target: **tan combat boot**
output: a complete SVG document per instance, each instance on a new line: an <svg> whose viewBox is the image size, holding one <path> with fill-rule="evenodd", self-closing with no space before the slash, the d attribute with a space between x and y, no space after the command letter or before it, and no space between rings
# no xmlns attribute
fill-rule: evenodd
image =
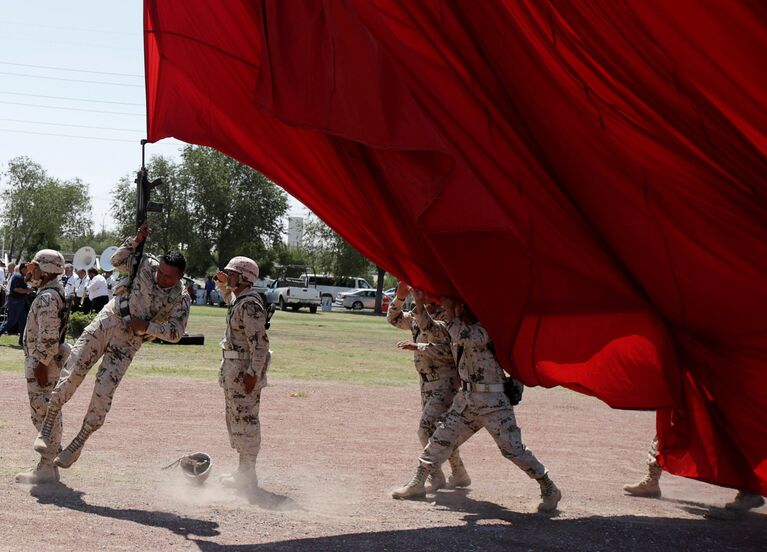
<svg viewBox="0 0 767 552"><path fill-rule="evenodd" d="M68 446L55 457L54 462L55 465L62 468L68 468L77 461L81 453L85 443L92 432L90 429L83 426L77 435Z"/></svg>
<svg viewBox="0 0 767 552"><path fill-rule="evenodd" d="M538 512L552 512L556 510L558 503L562 499L562 494L561 492L547 474L537 480L539 483L541 490L541 496L542 500L538 507Z"/></svg>
<svg viewBox="0 0 767 552"><path fill-rule="evenodd" d="M447 487L448 488L468 487L471 483L471 479L464 465L458 452L456 450L448 459L450 464L452 473L448 478Z"/></svg>
<svg viewBox="0 0 767 552"><path fill-rule="evenodd" d="M447 483L444 473L441 466L434 466L432 471L428 478L428 484L425 488L426 492L433 493L445 487Z"/></svg>
<svg viewBox="0 0 767 552"><path fill-rule="evenodd" d="M424 497L426 493L425 484L427 478L430 474L433 468L431 465L420 463L419 464L411 480L403 486L392 491L391 496L396 499L407 499L420 498Z"/></svg>
<svg viewBox="0 0 767 552"><path fill-rule="evenodd" d="M59 414L59 410L49 407L47 410L41 429L34 443L33 447L35 451L41 454L45 454L50 446L50 441L56 418Z"/></svg>
<svg viewBox="0 0 767 552"><path fill-rule="evenodd" d="M725 508L729 510L735 510L744 512L753 509L758 508L764 505L765 501L762 496L749 493L740 490L733 501L726 504Z"/></svg>
<svg viewBox="0 0 767 552"><path fill-rule="evenodd" d="M229 474L224 474L218 479L224 487L240 489L253 488L258 488L258 479L255 469L256 461L246 460L241 457L239 463L237 470Z"/></svg>
<svg viewBox="0 0 767 552"><path fill-rule="evenodd" d="M16 475L15 479L17 483L35 485L59 482L59 477L58 468L48 461L41 460L35 468L31 468Z"/></svg>
<svg viewBox="0 0 767 552"><path fill-rule="evenodd" d="M661 490L659 484L659 480L662 474L662 469L658 463L656 462L648 464L648 475L641 481L633 485L625 485L623 488L624 491L632 495L641 497L658 498L661 496Z"/></svg>

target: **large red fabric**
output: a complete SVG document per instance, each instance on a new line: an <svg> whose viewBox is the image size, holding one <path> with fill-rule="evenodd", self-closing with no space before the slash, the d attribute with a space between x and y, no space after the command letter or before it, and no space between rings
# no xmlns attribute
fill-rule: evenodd
<svg viewBox="0 0 767 552"><path fill-rule="evenodd" d="M767 159L767 76L761 61L767 46L767 11L760 3L728 1L583 1L315 0L267 1L145 0L148 129L150 142L170 136L215 148L263 172L304 203L361 252L389 272L433 293L462 295L490 331L504 367L529 385L561 385L598 397L614 407L657 409L661 462L669 472L767 495Z"/></svg>

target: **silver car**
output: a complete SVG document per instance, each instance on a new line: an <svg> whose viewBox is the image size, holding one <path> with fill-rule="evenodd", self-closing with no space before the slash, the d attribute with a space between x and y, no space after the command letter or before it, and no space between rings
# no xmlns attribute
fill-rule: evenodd
<svg viewBox="0 0 767 552"><path fill-rule="evenodd" d="M337 306L341 306L351 310L361 310L364 308L375 309L376 289L360 289L349 292L342 292L338 294L335 302ZM391 299L385 295L382 298L382 305L387 307Z"/></svg>

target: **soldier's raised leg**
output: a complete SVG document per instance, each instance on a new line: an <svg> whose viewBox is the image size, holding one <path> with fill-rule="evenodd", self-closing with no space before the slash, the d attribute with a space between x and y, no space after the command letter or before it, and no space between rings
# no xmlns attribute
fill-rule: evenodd
<svg viewBox="0 0 767 552"><path fill-rule="evenodd" d="M59 379L51 393L46 414L34 444L34 449L42 455L47 454L51 445L51 436L56 418L58 417L64 404L69 401L91 368L104 353L108 345L111 332L97 331L101 317L97 317L84 331L74 346L60 373ZM57 447L54 452L58 453Z"/></svg>
<svg viewBox="0 0 767 552"><path fill-rule="evenodd" d="M68 446L57 455L54 461L57 466L68 469L79 457L87 440L92 433L102 427L113 400L114 393L130 364L141 343L140 338L134 337L132 333L127 330L122 333L113 332L112 340L102 360L101 365L96 375L94 388L89 407L80 430L77 435Z"/></svg>
<svg viewBox="0 0 767 552"><path fill-rule="evenodd" d="M528 476L538 482L541 490L541 502L537 509L542 512L550 512L556 509L558 503L561 499L561 492L550 478L547 471L543 465L529 449L522 443L521 431L517 425L513 409L500 409L481 416L483 424L495 441L504 456L525 472Z"/></svg>

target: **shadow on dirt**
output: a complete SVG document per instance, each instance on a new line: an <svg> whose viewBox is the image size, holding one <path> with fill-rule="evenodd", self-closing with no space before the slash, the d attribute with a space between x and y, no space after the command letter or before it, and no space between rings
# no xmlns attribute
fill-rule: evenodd
<svg viewBox="0 0 767 552"><path fill-rule="evenodd" d="M84 492L76 491L62 483L55 484L39 485L31 488L30 493L41 504L51 504L56 506L94 515L132 522L147 526L167 529L176 534L187 538L191 536L202 537L212 537L220 535L218 528L219 524L215 522L179 516L168 512L115 508L89 504L83 500Z"/></svg>
<svg viewBox="0 0 767 552"><path fill-rule="evenodd" d="M469 498L467 490L453 492L439 492L432 498L436 508L464 512L463 527L441 527L351 534L256 544L228 546L200 539L192 539L202 552L243 552L247 550L293 551L298 550L410 550L422 552L452 550L512 551L517 550L626 550L630 551L711 550L767 550L767 515L749 513L735 521L718 521L703 519L676 519L633 516L597 516L575 519L558 519L557 514L547 515L515 512L493 503ZM699 508L701 516L711 508Z"/></svg>
<svg viewBox="0 0 767 552"><path fill-rule="evenodd" d="M240 491L238 494L248 499L249 503L268 510L277 511L287 511L304 510L301 506L292 499L284 495L276 494L261 488L257 488L247 491Z"/></svg>

